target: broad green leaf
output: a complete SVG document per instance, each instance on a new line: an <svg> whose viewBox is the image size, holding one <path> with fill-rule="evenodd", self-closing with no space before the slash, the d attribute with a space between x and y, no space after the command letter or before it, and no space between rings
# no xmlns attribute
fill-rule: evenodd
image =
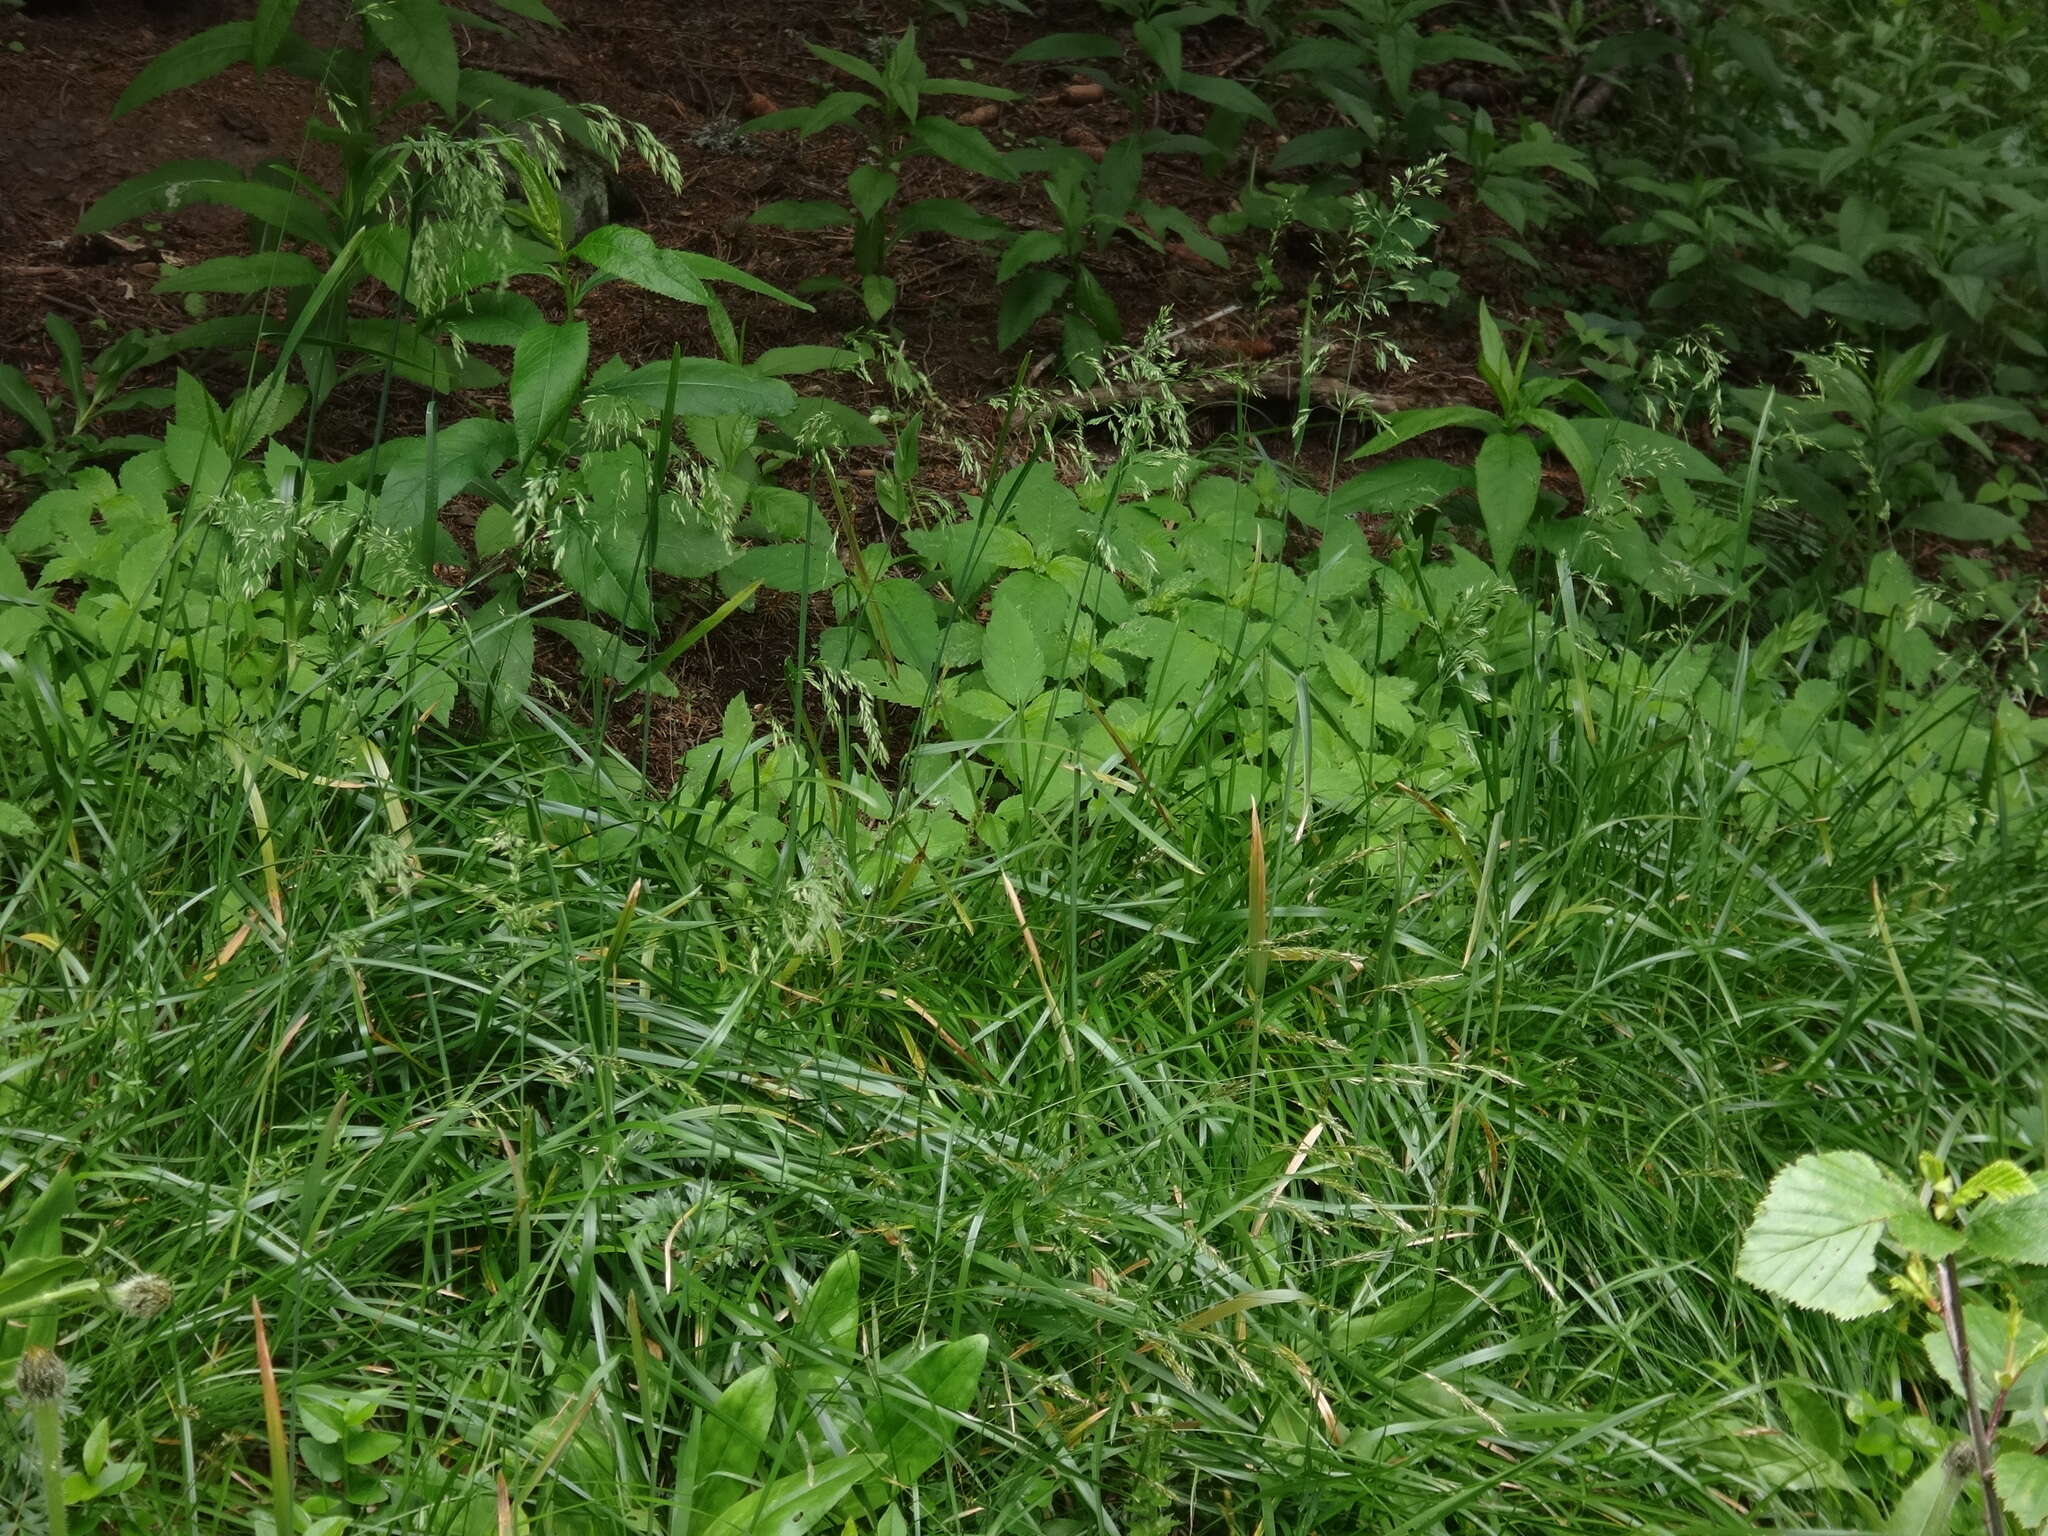
<svg viewBox="0 0 2048 1536"><path fill-rule="evenodd" d="M1953 1513L1965 1480L1964 1462L1957 1456L1945 1451L1936 1456L1907 1489L1885 1524L1882 1536L1949 1536L1953 1529Z"/></svg>
<svg viewBox="0 0 2048 1536"><path fill-rule="evenodd" d="M1470 470L1429 458L1409 458L1374 467L1344 481L1330 495L1327 512L1319 512L1319 521L1347 517L1363 512L1400 516L1437 502L1456 491L1472 486Z"/></svg>
<svg viewBox="0 0 2048 1536"><path fill-rule="evenodd" d="M2048 1193L2038 1192L1979 1209L1971 1216L1966 1231L1969 1252L2011 1263L2048 1266Z"/></svg>
<svg viewBox="0 0 2048 1536"><path fill-rule="evenodd" d="M889 578L876 583L868 597L867 618L878 641L886 646L885 654L929 677L937 668L942 640L936 607L931 596L921 584L904 578Z"/></svg>
<svg viewBox="0 0 2048 1536"><path fill-rule="evenodd" d="M806 1536L815 1521L827 1514L876 1468L875 1458L863 1452L831 1458L804 1472L787 1476L736 1502L706 1526L700 1536Z"/></svg>
<svg viewBox="0 0 2048 1536"><path fill-rule="evenodd" d="M253 23L249 59L252 66L259 74L269 68L290 29L291 23L300 0L259 0Z"/></svg>
<svg viewBox="0 0 2048 1536"><path fill-rule="evenodd" d="M757 208L749 217L748 222L774 227L805 231L847 226L855 221L851 210L838 204L819 200L784 200L769 203Z"/></svg>
<svg viewBox="0 0 2048 1536"><path fill-rule="evenodd" d="M1489 433L1482 444L1473 467L1478 502L1496 569L1504 573L1518 548L1536 504L1541 485L1541 458L1533 442L1518 432Z"/></svg>
<svg viewBox="0 0 2048 1536"><path fill-rule="evenodd" d="M487 720L516 711L530 686L535 654L533 619L519 610L517 593L509 590L492 598L468 618L467 632L471 655L463 678L472 701Z"/></svg>
<svg viewBox="0 0 2048 1536"><path fill-rule="evenodd" d="M1449 405L1396 412L1389 417L1387 426L1372 439L1351 454L1352 458L1368 457L1390 449L1425 433L1451 427L1468 427L1494 432L1500 430L1503 424L1500 417L1493 412L1471 406Z"/></svg>
<svg viewBox="0 0 2048 1536"><path fill-rule="evenodd" d="M1008 57L1010 63L1057 61L1082 58L1116 59L1122 57L1123 47L1114 39L1101 33L1057 33L1040 38L1019 48Z"/></svg>
<svg viewBox="0 0 2048 1536"><path fill-rule="evenodd" d="M2026 1316L2015 1317L1995 1306L1967 1299L1962 1307L1970 1360L1972 1383L1978 1404L1987 1405L2010 1386L2013 1402L2029 1402L2048 1379L2048 1332ZM1931 1365L1951 1390L1961 1392L1961 1378L1945 1327L1938 1324L1924 1333L1922 1342Z"/></svg>
<svg viewBox="0 0 2048 1536"><path fill-rule="evenodd" d="M0 409L5 409L20 419L34 431L40 441L47 445L55 445L57 437L51 418L39 395L28 383L24 374L12 365L0 364Z"/></svg>
<svg viewBox="0 0 2048 1536"><path fill-rule="evenodd" d="M799 402L791 387L777 378L764 378L747 369L710 358L684 358L676 368L676 411L678 416L709 417L730 416L779 417L796 408ZM651 416L658 415L668 397L670 363L650 363L606 382L591 392L630 399L646 408Z"/></svg>
<svg viewBox="0 0 2048 1536"><path fill-rule="evenodd" d="M165 94L197 84L252 56L254 27L250 21L235 21L203 31L164 50L138 73L116 102L111 115L117 119Z"/></svg>
<svg viewBox="0 0 2048 1536"><path fill-rule="evenodd" d="M998 264L996 278L999 283L1006 283L1024 268L1056 260L1063 254L1064 246L1058 234L1049 230L1030 230L1018 236L1005 251Z"/></svg>
<svg viewBox="0 0 2048 1536"><path fill-rule="evenodd" d="M1271 124L1274 120L1271 111L1257 93L1240 83L1226 78L1181 72L1174 75L1172 82L1173 88L1219 109Z"/></svg>
<svg viewBox="0 0 2048 1536"><path fill-rule="evenodd" d="M2024 1527L2034 1529L2048 1521L2048 1457L2033 1450L2003 1449L1994 1462L1994 1479L1999 1497L2009 1515Z"/></svg>
<svg viewBox="0 0 2048 1536"><path fill-rule="evenodd" d="M693 275L706 282L725 282L800 310L809 311L814 307L805 302L731 264L701 253L684 250L672 250L668 255Z"/></svg>
<svg viewBox="0 0 2048 1536"><path fill-rule="evenodd" d="M412 79L450 120L459 112L459 65L447 9L437 0L380 0L362 13L372 33Z"/></svg>
<svg viewBox="0 0 2048 1536"><path fill-rule="evenodd" d="M2034 1181L2019 1165L2008 1159L2000 1159L1982 1166L1957 1190L1953 1203L1966 1207L1982 1199L1996 1204L2032 1196L2037 1193Z"/></svg>
<svg viewBox="0 0 2048 1536"><path fill-rule="evenodd" d="M979 1334L937 1345L917 1357L899 1373L883 1378L880 1397L869 1413L870 1444L878 1456L882 1473L899 1486L910 1486L943 1455L956 1427L953 1415L964 1414L973 1400L986 1359L988 1336Z"/></svg>
<svg viewBox="0 0 2048 1536"><path fill-rule="evenodd" d="M763 1365L750 1370L729 1384L700 1418L695 1432L697 1489L693 1505L700 1519L707 1521L744 1495L761 1462L773 1425L777 1393L773 1368Z"/></svg>
<svg viewBox="0 0 2048 1536"><path fill-rule="evenodd" d="M567 414L582 385L589 352L588 324L579 321L558 325L541 325L523 335L516 346L510 386L510 398L518 457L526 459Z"/></svg>
<svg viewBox="0 0 2048 1536"><path fill-rule="evenodd" d="M940 233L956 238L976 241L996 239L1011 232L1006 224L957 199L933 197L918 200L902 208L896 216L896 234L904 238L921 233Z"/></svg>
<svg viewBox="0 0 2048 1536"><path fill-rule="evenodd" d="M1815 292L1810 299L1813 307L1881 328L1901 329L1924 324L1925 314L1921 307L1901 290L1888 283L1862 279L1843 279Z"/></svg>
<svg viewBox="0 0 2048 1536"><path fill-rule="evenodd" d="M681 258L681 253L661 249L646 231L632 226L606 225L592 231L579 242L571 254L601 271L650 292L701 307L710 303L709 291Z"/></svg>
<svg viewBox="0 0 2048 1536"><path fill-rule="evenodd" d="M1786 1167L1775 1177L1744 1237L1736 1268L1739 1278L1792 1304L1847 1319L1885 1310L1890 1299L1868 1283L1876 1248L1888 1220L1896 1213L1917 1208L1912 1193L1866 1154L1853 1151L1806 1155Z"/></svg>
<svg viewBox="0 0 2048 1536"><path fill-rule="evenodd" d="M295 251L274 250L251 255L235 255L212 258L189 267L168 267L154 289L157 293L205 293L250 294L277 288L309 287L319 282L324 273L309 258Z"/></svg>
<svg viewBox="0 0 2048 1536"><path fill-rule="evenodd" d="M1019 707L1042 691L1046 677L1046 663L1037 634L1018 603L999 600L992 607L982 644L982 667L991 689L1012 707Z"/></svg>
<svg viewBox="0 0 2048 1536"><path fill-rule="evenodd" d="M593 506L570 510L556 533L552 546L558 575L587 605L644 631L652 626L653 619L648 582L650 554L644 529L644 514L633 520L606 515L603 508Z"/></svg>
<svg viewBox="0 0 2048 1536"><path fill-rule="evenodd" d="M997 150L980 130L942 117L921 117L912 128L912 138L928 152L960 167L995 180L1007 182L1016 180L1016 173L1002 153Z"/></svg>
<svg viewBox="0 0 2048 1536"><path fill-rule="evenodd" d="M750 581L774 590L800 594L830 590L846 578L846 570L830 551L810 543L783 543L746 549L719 573L730 591Z"/></svg>
<svg viewBox="0 0 2048 1536"><path fill-rule="evenodd" d="M858 1345L860 1266L857 1252L850 1249L833 1261L805 1298L797 1314L799 1335L830 1351L851 1355Z"/></svg>
<svg viewBox="0 0 2048 1536"><path fill-rule="evenodd" d="M1961 542L1994 544L2018 540L2023 532L2021 523L2009 514L1979 503L1956 500L1923 503L1901 520L1901 527L1935 533Z"/></svg>
<svg viewBox="0 0 2048 1536"><path fill-rule="evenodd" d="M998 319L997 349L1006 351L1017 343L1039 319L1048 313L1067 288L1068 280L1065 274L1051 268L1037 267L1023 272L1012 279L1003 290Z"/></svg>

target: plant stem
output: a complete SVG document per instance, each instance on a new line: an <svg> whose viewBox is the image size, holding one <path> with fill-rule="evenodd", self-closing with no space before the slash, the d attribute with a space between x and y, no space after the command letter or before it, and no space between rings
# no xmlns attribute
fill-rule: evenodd
<svg viewBox="0 0 2048 1536"><path fill-rule="evenodd" d="M37 1402L31 1410L34 1426L36 1457L42 1485L48 1536L67 1536L67 1513L64 1498L62 1462L63 1440L60 1403L54 1401Z"/></svg>
<svg viewBox="0 0 2048 1536"><path fill-rule="evenodd" d="M1953 1256L1942 1258L1938 1268L1944 1324L1956 1363L1968 1430L1971 1438L1984 1505L1985 1527L1990 1536L2006 1536L2003 1512L1993 1480L1991 1441L1986 1421L1976 1401L1969 1350Z"/></svg>

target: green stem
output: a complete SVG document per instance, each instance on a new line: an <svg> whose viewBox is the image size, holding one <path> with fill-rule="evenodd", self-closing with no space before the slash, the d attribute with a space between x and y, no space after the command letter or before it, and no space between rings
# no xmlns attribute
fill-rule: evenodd
<svg viewBox="0 0 2048 1536"><path fill-rule="evenodd" d="M37 1458L46 1513L46 1526L49 1536L67 1536L67 1514L64 1498L64 1480L62 1467L63 1439L60 1404L54 1401L37 1402L32 1409Z"/></svg>

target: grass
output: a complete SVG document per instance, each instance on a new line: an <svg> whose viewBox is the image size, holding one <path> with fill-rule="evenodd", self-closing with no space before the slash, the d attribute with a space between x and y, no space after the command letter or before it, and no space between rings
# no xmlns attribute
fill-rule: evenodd
<svg viewBox="0 0 2048 1536"><path fill-rule="evenodd" d="M1922 1368L1895 1324L1813 1329L1732 1281L1732 1245L1771 1168L1813 1147L1862 1147L1893 1163L1924 1144L2037 1157L2048 1130L2039 1066L2048 949L2039 808L1931 812L1875 777L1822 785L1802 817L1768 813L1737 731L1710 707L1672 709L1608 670L1575 696L1562 641L1511 682L1474 738L1483 816L1388 790L1345 815L1200 803L1092 821L1054 814L1014 841L909 877L830 764L807 768L775 875L740 872L719 835L730 801L618 791L560 728L479 741L398 732L374 756L341 738L314 761L284 720L272 754L92 737L54 715L5 768L7 794L56 786L63 813L47 844L8 846L4 1170L19 1199L68 1164L100 1268L171 1276L181 1304L154 1324L91 1319L66 1336L79 1426L99 1418L148 1471L106 1516L116 1530L239 1531L272 1501L252 1303L261 1305L287 1420L309 1388L389 1394L375 1422L401 1438L369 1469L388 1483L350 1530L674 1532L695 1411L720 1387L764 1359L782 1371L781 1470L801 1468L804 1374L824 1358L789 1331L790 1304L843 1248L863 1255L865 1364L911 1340L991 1335L981 1397L946 1462L900 1505L924 1532L1485 1532L1872 1528L1882 1498L1806 1477L1781 1382L1816 1383L1832 1417L1855 1389L1893 1398Z"/></svg>

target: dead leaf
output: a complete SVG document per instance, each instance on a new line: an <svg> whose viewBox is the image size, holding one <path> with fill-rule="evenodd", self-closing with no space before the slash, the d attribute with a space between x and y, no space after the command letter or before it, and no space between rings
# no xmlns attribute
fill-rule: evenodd
<svg viewBox="0 0 2048 1536"><path fill-rule="evenodd" d="M987 102L956 115L954 120L964 126L982 128L994 124L1000 116L999 103Z"/></svg>
<svg viewBox="0 0 2048 1536"><path fill-rule="evenodd" d="M1102 83L1089 81L1082 81L1067 85L1060 94L1060 98L1065 104L1073 106L1091 105L1102 101L1106 93Z"/></svg>

